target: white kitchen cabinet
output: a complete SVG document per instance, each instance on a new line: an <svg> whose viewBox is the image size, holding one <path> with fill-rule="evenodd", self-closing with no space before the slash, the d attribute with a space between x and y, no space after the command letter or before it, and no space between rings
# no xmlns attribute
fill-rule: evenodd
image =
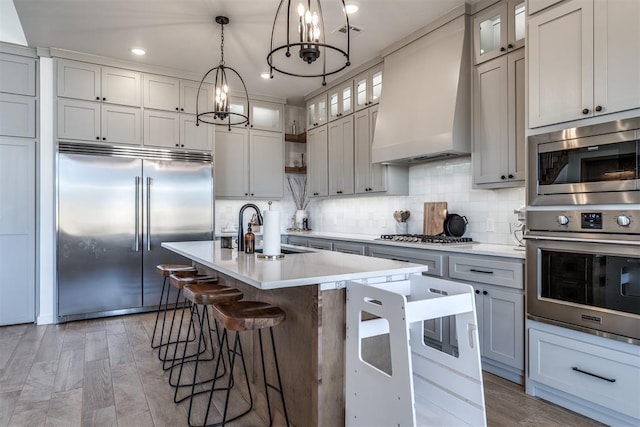
<svg viewBox="0 0 640 427"><path fill-rule="evenodd" d="M35 312L36 230L35 226L36 176L36 141L27 139L0 137L0 210L0 272L0 326L12 324L30 323L35 321Z"/></svg>
<svg viewBox="0 0 640 427"><path fill-rule="evenodd" d="M372 163L371 150L379 106L375 105L356 112L354 116L354 140L355 148L354 152L355 172L355 194L385 193L391 195L408 195L408 167L399 165L385 165L377 163Z"/></svg>
<svg viewBox="0 0 640 427"><path fill-rule="evenodd" d="M327 93L325 92L308 101L306 109L307 113L307 131L323 125L327 123L328 119Z"/></svg>
<svg viewBox="0 0 640 427"><path fill-rule="evenodd" d="M35 138L36 134L36 99L34 97L4 93L0 93L0 135L30 138Z"/></svg>
<svg viewBox="0 0 640 427"><path fill-rule="evenodd" d="M382 95L383 73L383 64L379 64L355 77L354 81L355 99L354 109L357 111L367 107L378 103Z"/></svg>
<svg viewBox="0 0 640 427"><path fill-rule="evenodd" d="M529 71L529 124L532 128L622 111L640 107L640 3L634 0L570 0L540 13L529 20Z"/></svg>
<svg viewBox="0 0 640 427"><path fill-rule="evenodd" d="M307 160L308 194L312 197L327 196L329 191L328 182L328 129L327 124L308 131L307 132Z"/></svg>
<svg viewBox="0 0 640 427"><path fill-rule="evenodd" d="M284 109L284 105L282 104L258 100L250 100L251 115L250 116L252 129L263 130L278 132L283 132Z"/></svg>
<svg viewBox="0 0 640 427"><path fill-rule="evenodd" d="M449 264L449 278L471 284L476 294L476 303L483 369L518 383L522 383L524 376L524 275L523 262L516 260L500 260L493 257L450 255L448 260ZM455 347L455 325L450 323L451 343Z"/></svg>
<svg viewBox="0 0 640 427"><path fill-rule="evenodd" d="M354 111L353 98L354 100L353 93L354 93L353 86L353 80L349 79L328 91L329 117L329 121L333 121L352 113Z"/></svg>
<svg viewBox="0 0 640 427"><path fill-rule="evenodd" d="M250 139L249 150L250 166L249 171L250 197L279 199L283 197L284 171L284 145L283 134L279 132L272 132L256 130L251 130L249 134Z"/></svg>
<svg viewBox="0 0 640 427"><path fill-rule="evenodd" d="M141 144L141 110L138 108L71 99L58 98L58 137L62 139L96 141L129 144Z"/></svg>
<svg viewBox="0 0 640 427"><path fill-rule="evenodd" d="M19 95L32 96L36 96L36 59L31 57L10 54L8 53L0 53L0 93L5 93Z"/></svg>
<svg viewBox="0 0 640 427"><path fill-rule="evenodd" d="M353 116L350 115L328 124L328 169L329 195L349 195L354 193L354 139Z"/></svg>
<svg viewBox="0 0 640 427"><path fill-rule="evenodd" d="M489 188L523 186L525 177L525 71L524 48L494 59L477 66L475 71L473 123L474 135L472 156L474 184L480 187Z"/></svg>
<svg viewBox="0 0 640 427"><path fill-rule="evenodd" d="M61 97L131 106L141 106L141 85L142 78L141 73L129 70L104 66L76 61L59 59L57 63L57 96Z"/></svg>
<svg viewBox="0 0 640 427"><path fill-rule="evenodd" d="M220 128L216 130L215 143L215 181L216 197L227 198L283 198L284 141L281 133L233 128L229 130Z"/></svg>
<svg viewBox="0 0 640 427"><path fill-rule="evenodd" d="M151 74L144 74L143 79L144 90L143 105L146 108L194 114L196 113L196 100L200 83L195 81L178 79L173 77ZM213 87L208 83L204 83L202 87L202 93L198 100L199 104L199 112L211 111L213 107Z"/></svg>
<svg viewBox="0 0 640 427"><path fill-rule="evenodd" d="M144 145L171 148L177 148L198 150L205 151L211 151L213 144L214 132L213 125L205 124L196 125L195 115L176 113L158 110L145 109L143 114L144 118Z"/></svg>
<svg viewBox="0 0 640 427"><path fill-rule="evenodd" d="M640 394L640 351L636 345L624 343L552 325L528 321L528 364L527 393L548 400L609 425L640 425L640 406L637 399Z"/></svg>
<svg viewBox="0 0 640 427"><path fill-rule="evenodd" d="M526 13L524 0L504 0L476 14L473 19L474 33L475 64L478 64L524 46L525 34L525 19Z"/></svg>

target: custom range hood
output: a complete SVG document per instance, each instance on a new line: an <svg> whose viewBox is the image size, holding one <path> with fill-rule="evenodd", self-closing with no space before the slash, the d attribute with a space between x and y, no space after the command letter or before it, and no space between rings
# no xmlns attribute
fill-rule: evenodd
<svg viewBox="0 0 640 427"><path fill-rule="evenodd" d="M416 40L384 55L384 86L379 108L372 148L372 163L403 163L422 162L470 153L471 124L470 111L470 62L468 20L467 14L458 15L452 19L448 17L433 25L440 25Z"/></svg>

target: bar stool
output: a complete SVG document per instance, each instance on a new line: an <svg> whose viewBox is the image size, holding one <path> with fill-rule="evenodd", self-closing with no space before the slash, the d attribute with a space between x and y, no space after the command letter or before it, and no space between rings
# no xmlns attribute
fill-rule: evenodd
<svg viewBox="0 0 640 427"><path fill-rule="evenodd" d="M169 383L175 387L174 396L174 402L178 403L195 395L209 391L205 390L196 393L193 388L197 385L201 385L212 381L225 375L226 370L223 364L223 371L219 376L217 370L213 374L212 378L197 382L198 362L207 361L206 359L200 359L202 342L204 342L206 347L206 336L205 331L208 332L211 351L213 357L214 347L213 337L211 333L212 329L210 323L208 307L216 304L231 303L242 299L243 293L237 289L217 284L202 282L198 282L194 284L185 285L183 289L183 294L188 303L191 312L190 321L190 328L194 323L194 317L198 317L199 330L197 347L195 360L187 360L188 356L186 356L187 350L186 346L184 347L182 357L180 362L174 363L170 371L169 378ZM193 381L187 384L182 384L181 381L183 370L183 366L190 361L195 361ZM178 388L187 386L192 387L191 394L178 399ZM218 346L218 351L222 352L222 347L220 347L221 339L217 322L214 318ZM178 379L175 384L172 384L172 380L174 368L179 365ZM201 314L197 309L197 306L203 306ZM177 360L175 352L173 358Z"/></svg>
<svg viewBox="0 0 640 427"><path fill-rule="evenodd" d="M193 338L189 338L192 330L190 327L187 331L187 336L185 340L180 340L180 337L184 320L184 306L183 308L178 326L177 337L172 341L173 330L176 322L176 310L174 309L166 343L161 342L158 351L158 359L163 362L163 370L168 370L176 359L169 357L169 346L183 344L186 346L188 342L193 342L195 339L195 330L193 330ZM184 285L193 284L199 282L214 284L218 281L217 277L205 275L194 274L191 272L177 272L169 276L169 284L177 290L174 308L178 306ZM164 346L164 355L161 356L161 350ZM193 354L187 357L192 357L196 355ZM176 352L176 348L174 348L174 355Z"/></svg>
<svg viewBox="0 0 640 427"><path fill-rule="evenodd" d="M227 349L230 355L229 368L229 379L225 388L226 392L224 408L221 421L214 424L207 424L216 381L214 379L210 390L209 399L203 425L210 426L223 426L228 422L235 420L249 413L253 408L253 399L239 333L245 331L258 330L262 371L269 418L269 426L273 424L273 419L269 395L269 387L279 393L286 422L288 427L289 421L285 403L273 332L273 328L283 322L286 317L285 313L281 308L265 302L255 301L239 301L230 303L217 304L213 306L214 312L214 318L220 322L224 328L221 343L221 349L226 340ZM234 383L233 376L235 360L238 355L241 359L249 400L249 408L227 419L230 393ZM277 379L277 386L267 382L262 335L262 329L269 328L273 357ZM233 350L229 349L228 334L229 330L235 332ZM193 397L189 403L188 418L189 426L193 426L191 418L192 414ZM214 373L218 371L223 352L219 352Z"/></svg>
<svg viewBox="0 0 640 427"><path fill-rule="evenodd" d="M151 348L154 349L159 347L160 343L156 344L156 332L158 327L161 309L163 313L163 317L161 331L158 341L162 343L162 338L164 334L164 330L169 294L167 287L168 277L177 272L190 272L196 275L197 271L194 267L189 265L177 264L159 264L156 271L163 276L163 281L160 298L153 331L151 343ZM163 296L165 300L163 305ZM165 290L166 292L166 298L165 295Z"/></svg>

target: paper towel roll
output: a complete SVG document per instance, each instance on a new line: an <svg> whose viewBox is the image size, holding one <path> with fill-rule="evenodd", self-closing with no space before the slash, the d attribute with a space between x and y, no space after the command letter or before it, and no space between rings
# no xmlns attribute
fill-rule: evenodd
<svg viewBox="0 0 640 427"><path fill-rule="evenodd" d="M263 255L279 255L281 251L280 216L279 211L265 211L263 217L264 224L263 233Z"/></svg>

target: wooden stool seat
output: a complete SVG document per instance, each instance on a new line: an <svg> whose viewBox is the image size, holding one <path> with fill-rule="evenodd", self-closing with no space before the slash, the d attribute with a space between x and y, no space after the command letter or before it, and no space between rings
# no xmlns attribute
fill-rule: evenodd
<svg viewBox="0 0 640 427"><path fill-rule="evenodd" d="M182 289L186 285L200 283L217 283L218 279L217 277L205 275L185 275L178 273L169 276L169 281L172 286L177 289Z"/></svg>
<svg viewBox="0 0 640 427"><path fill-rule="evenodd" d="M196 273L198 271L190 265L178 264L158 264L157 267L157 272L163 276L163 277L167 277L177 272L192 272Z"/></svg>
<svg viewBox="0 0 640 427"><path fill-rule="evenodd" d="M285 312L279 307L265 302L255 301L237 301L237 302L218 304L214 306L214 317L221 322L225 329L238 332L265 328L277 326L285 320L286 316Z"/></svg>
<svg viewBox="0 0 640 427"><path fill-rule="evenodd" d="M197 283L185 285L183 288L183 296L194 304L203 305L209 305L237 301L243 299L243 293L237 289L215 283L197 281Z"/></svg>

